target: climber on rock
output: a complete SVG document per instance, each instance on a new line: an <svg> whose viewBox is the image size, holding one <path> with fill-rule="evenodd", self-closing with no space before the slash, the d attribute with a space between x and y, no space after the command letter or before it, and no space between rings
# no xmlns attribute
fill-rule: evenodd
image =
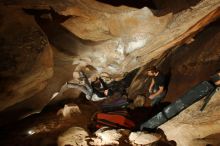
<svg viewBox="0 0 220 146"><path fill-rule="evenodd" d="M150 79L151 77L151 82L149 88L148 87L147 99L148 97L151 101L151 106L153 106L157 105L163 100L166 95L167 91L167 83L166 83L167 81L165 76L158 70L157 69L157 68L153 66L153 67L148 68L147 73L147 75ZM146 102L145 105L146 107Z"/></svg>
<svg viewBox="0 0 220 146"><path fill-rule="evenodd" d="M61 88L60 92L57 92L55 96L59 94L62 95L64 91L65 91L70 88L74 88L79 90L85 94L86 98L87 99L93 101L99 101L104 99L109 96L111 92L107 87L104 81L100 78L96 77L94 81L90 83L90 82L86 75L81 71L80 71L77 79L73 80L70 81L65 83Z"/></svg>
<svg viewBox="0 0 220 146"><path fill-rule="evenodd" d="M97 77L95 81L91 83L92 88L94 93L99 97L101 98L102 97L107 97L109 94L110 93L108 88L106 84L102 79L103 78Z"/></svg>

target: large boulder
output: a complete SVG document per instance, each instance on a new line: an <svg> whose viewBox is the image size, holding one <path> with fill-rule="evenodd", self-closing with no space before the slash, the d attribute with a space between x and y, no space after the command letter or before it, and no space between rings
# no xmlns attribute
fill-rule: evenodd
<svg viewBox="0 0 220 146"><path fill-rule="evenodd" d="M79 127L72 127L70 128L58 137L58 146L68 146L66 145L73 146L88 146L86 139L87 136L89 136L87 132L83 128Z"/></svg>
<svg viewBox="0 0 220 146"><path fill-rule="evenodd" d="M203 104L204 104L203 100L201 100L191 106L169 121L159 127L164 131L164 132L168 139L169 140L174 140L177 144L179 146L194 145L203 146L212 145L216 145L216 146L220 144L219 137L220 128L219 124L220 120L220 93L219 89L218 89L202 113L200 110Z"/></svg>
<svg viewBox="0 0 220 146"><path fill-rule="evenodd" d="M0 97L1 97L0 104L0 111L1 111L15 104L23 101L31 97L37 93L43 90L47 85L47 80L51 78L53 74L53 60L52 51L47 39L47 38L41 29L36 23L33 17L26 14L20 9L14 7L0 6L0 52L1 50L0 59L0 90L1 88Z"/></svg>

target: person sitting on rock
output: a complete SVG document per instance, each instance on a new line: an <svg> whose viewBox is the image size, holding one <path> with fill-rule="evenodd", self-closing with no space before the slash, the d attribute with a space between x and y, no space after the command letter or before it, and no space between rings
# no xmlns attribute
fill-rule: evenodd
<svg viewBox="0 0 220 146"><path fill-rule="evenodd" d="M153 66L154 67L150 67L147 71L147 76L151 78L151 82L149 87L147 96L151 101L151 106L154 106L159 104L164 98L166 96L167 90L166 77L158 70L157 69L157 68ZM146 106L146 103L145 104Z"/></svg>

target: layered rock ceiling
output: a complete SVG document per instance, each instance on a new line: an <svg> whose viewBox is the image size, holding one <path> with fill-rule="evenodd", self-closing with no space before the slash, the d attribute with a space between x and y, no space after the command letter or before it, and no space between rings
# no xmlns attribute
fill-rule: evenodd
<svg viewBox="0 0 220 146"><path fill-rule="evenodd" d="M185 42L190 37L191 37L202 28L213 20L217 18L219 14L219 0L211 0L213 1L204 0L188 9L175 14L168 13L160 16L155 16L152 10L146 7L139 9L123 6L119 7L115 7L92 0L76 0L74 1L48 1L34 2L25 1L21 5L19 1L20 6L30 9L39 8L43 9L51 7L58 13L63 16L67 16L71 17L62 23L61 24L62 26L77 37L86 42L81 42L70 51L74 54L73 64L87 64L93 66L99 73L106 72L112 75L116 75L120 76L135 69L144 65L153 59L157 59L168 49ZM160 14L160 10L154 13ZM88 45L89 41L91 44Z"/></svg>

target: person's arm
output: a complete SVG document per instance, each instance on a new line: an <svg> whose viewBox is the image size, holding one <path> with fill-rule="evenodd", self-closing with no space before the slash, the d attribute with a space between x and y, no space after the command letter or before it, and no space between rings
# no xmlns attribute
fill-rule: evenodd
<svg viewBox="0 0 220 146"><path fill-rule="evenodd" d="M154 85L155 83L154 79L152 77L151 83L149 87L149 93L151 93Z"/></svg>
<svg viewBox="0 0 220 146"><path fill-rule="evenodd" d="M102 80L104 79L100 78L99 79L104 89L107 90L108 89L107 84Z"/></svg>
<svg viewBox="0 0 220 146"><path fill-rule="evenodd" d="M220 86L220 72L218 73L219 79L219 80L215 82L216 87L217 86Z"/></svg>
<svg viewBox="0 0 220 146"><path fill-rule="evenodd" d="M158 91L155 93L150 95L149 98L150 99L154 99L156 96L160 94L164 91L164 87L162 86L160 86Z"/></svg>

